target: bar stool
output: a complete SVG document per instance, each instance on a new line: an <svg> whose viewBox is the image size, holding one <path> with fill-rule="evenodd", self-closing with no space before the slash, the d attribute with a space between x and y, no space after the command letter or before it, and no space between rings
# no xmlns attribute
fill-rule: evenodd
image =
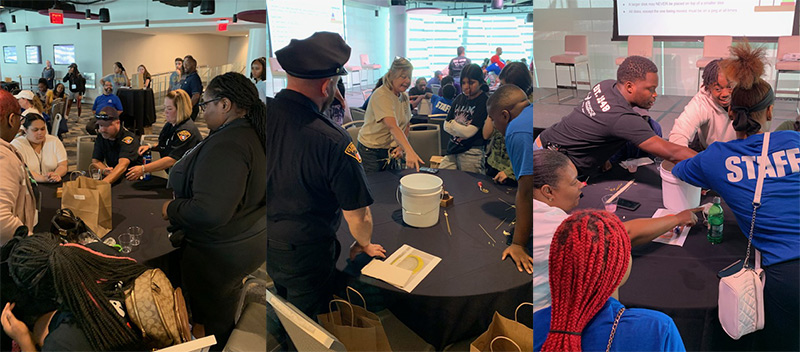
<svg viewBox="0 0 800 352"><path fill-rule="evenodd" d="M362 85L363 76L362 71L362 67L360 66L345 65L345 69L349 72L348 77L350 77L350 87L353 88L357 85L358 87L359 85L359 90L362 90L363 86ZM356 72L359 73L359 77L358 81L354 82L353 81L354 75Z"/></svg>
<svg viewBox="0 0 800 352"><path fill-rule="evenodd" d="M640 56L645 57L652 60L653 54L652 55L653 47L653 36L629 36L627 41L628 47L627 57L617 57L615 61L616 65L620 65L628 57L633 56Z"/></svg>
<svg viewBox="0 0 800 352"><path fill-rule="evenodd" d="M559 89L568 89L572 90L572 94L571 98L577 97L578 84L586 84L591 90L591 83L589 63L587 37L583 35L567 35L565 38L565 53L560 55L551 56L550 60L555 66L556 91L559 103L570 98L560 98ZM560 85L558 81L558 66L565 66L569 69L570 77L570 85ZM585 65L587 73L587 81L578 81L577 76L577 65Z"/></svg>
<svg viewBox="0 0 800 352"><path fill-rule="evenodd" d="M800 74L800 57L789 60L792 58L790 54L800 55L800 36L785 36L778 39L777 53L775 69L776 69L776 75L774 88L775 94L796 94L798 103L797 110L798 114L800 114L800 89L789 89L779 90L779 75L782 73L789 73Z"/></svg>
<svg viewBox="0 0 800 352"><path fill-rule="evenodd" d="M697 86L698 92L702 83L701 79L701 75L707 64L714 60L729 57L729 48L732 44L732 36L705 36L703 46L703 57L696 62L696 66L698 67Z"/></svg>

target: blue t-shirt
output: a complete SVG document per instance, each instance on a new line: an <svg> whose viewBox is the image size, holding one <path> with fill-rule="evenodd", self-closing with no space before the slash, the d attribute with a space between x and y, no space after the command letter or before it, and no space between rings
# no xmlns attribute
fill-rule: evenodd
<svg viewBox="0 0 800 352"><path fill-rule="evenodd" d="M123 110L123 108L119 97L113 94L108 95L101 95L96 98L93 105L92 109L95 113L99 113L105 106L111 106L115 108L118 112Z"/></svg>
<svg viewBox="0 0 800 352"><path fill-rule="evenodd" d="M196 93L201 94L203 93L203 89L201 80L199 76L196 71L195 71L185 77L180 88L186 92L190 98Z"/></svg>
<svg viewBox="0 0 800 352"><path fill-rule="evenodd" d="M532 104L527 107L514 119L508 124L505 137L506 141L506 147L512 166L515 176L519 177L533 174L532 168L533 160L533 106Z"/></svg>
<svg viewBox="0 0 800 352"><path fill-rule="evenodd" d="M452 103L452 99L447 99L441 96L436 95L432 95L431 99L431 103L432 107L431 115L443 114L447 114L451 107Z"/></svg>
<svg viewBox="0 0 800 352"><path fill-rule="evenodd" d="M768 154L768 165L762 191L761 206L757 211L752 244L762 252L762 265L768 266L800 257L800 185L800 133L793 131L779 131L771 133ZM753 210L752 203L758 175L758 165L755 161L761 154L764 134L758 134L746 138L723 143L719 142L712 143L706 150L677 164L672 171L673 175L684 181L699 187L713 189L722 197L733 212L741 231L747 236L749 232Z"/></svg>
<svg viewBox="0 0 800 352"><path fill-rule="evenodd" d="M686 350L678 330L672 319L664 313L648 309L630 308L624 311L620 319L610 350L615 351L682 351ZM583 351L601 351L606 349L614 321L619 310L624 306L617 300L610 297L603 307L589 322L582 332L581 347ZM551 318L551 307L536 311L533 316L534 346L534 351L540 351L549 333Z"/></svg>

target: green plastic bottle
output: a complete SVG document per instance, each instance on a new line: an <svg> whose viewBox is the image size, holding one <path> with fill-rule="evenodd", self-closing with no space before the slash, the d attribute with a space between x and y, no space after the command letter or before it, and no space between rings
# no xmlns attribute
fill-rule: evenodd
<svg viewBox="0 0 800 352"><path fill-rule="evenodd" d="M709 210L708 219L710 226L707 236L708 241L712 244L718 244L722 242L723 238L723 224L724 220L723 209L720 203L721 201L720 197L714 197L713 204Z"/></svg>

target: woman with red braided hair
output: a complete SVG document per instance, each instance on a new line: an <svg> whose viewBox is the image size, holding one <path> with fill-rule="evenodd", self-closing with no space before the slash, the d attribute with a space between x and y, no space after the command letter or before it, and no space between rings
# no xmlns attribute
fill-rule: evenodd
<svg viewBox="0 0 800 352"><path fill-rule="evenodd" d="M646 309L627 309L617 300L618 289L627 279L630 273L631 245L625 225L614 214L597 210L575 212L559 226L553 238L550 248L550 286L553 306L538 311L533 315L534 351L580 351L584 350L629 351L686 351L681 337L672 319L663 313Z"/></svg>
<svg viewBox="0 0 800 352"><path fill-rule="evenodd" d="M732 92L729 114L738 139L724 143L713 143L704 151L677 164L672 171L673 175L688 183L716 191L725 201L732 211L742 232L749 237L752 227L752 246L762 253L761 263L766 275L764 290L764 330L757 333L757 349L770 350L800 350L800 285L800 175L800 134L796 131L778 131L765 135L773 116L774 93L770 84L760 77L765 73L765 48L752 48L747 41L731 48L732 57L722 61L721 67L725 74L735 85ZM758 174L764 172L763 186L759 206L754 207L753 202L756 191ZM766 157L761 157L766 143Z"/></svg>

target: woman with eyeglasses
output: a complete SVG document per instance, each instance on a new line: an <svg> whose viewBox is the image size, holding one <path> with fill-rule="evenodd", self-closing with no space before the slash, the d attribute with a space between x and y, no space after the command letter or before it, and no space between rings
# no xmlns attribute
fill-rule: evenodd
<svg viewBox="0 0 800 352"><path fill-rule="evenodd" d="M197 337L214 334L219 349L224 346L234 326L234 316L243 278L266 261L266 125L266 108L252 82L242 74L230 72L213 78L203 94L203 102L198 104L211 131L208 137L185 154L171 169L169 183L175 193L175 199L165 203L161 214L170 221L171 241L181 246L181 276L193 317L193 334Z"/></svg>
<svg viewBox="0 0 800 352"><path fill-rule="evenodd" d="M361 157L364 171L368 174L398 167L396 162L404 156L406 165L417 170L424 162L416 153L408 141L409 125L411 117L410 102L406 90L410 87L413 68L412 64L405 58L396 58L388 71L382 79L382 86L374 90L371 96L364 117L365 122L358 135L358 144L357 148Z"/></svg>
<svg viewBox="0 0 800 352"><path fill-rule="evenodd" d="M191 99L185 91L179 89L168 92L164 100L164 111L166 122L159 135L157 146L142 145L138 149L138 154L142 155L149 151L158 151L161 158L151 163L140 165L129 168L126 177L130 181L136 181L145 174L163 170L169 170L189 150L202 141L202 136L190 117L192 112Z"/></svg>
<svg viewBox="0 0 800 352"><path fill-rule="evenodd" d="M47 127L43 118L37 114L28 114L25 118L22 124L24 135L17 137L11 142L22 156L27 166L35 180L40 183L55 182L60 182L62 177L66 176L67 168L67 153L61 141L57 137L47 133Z"/></svg>

